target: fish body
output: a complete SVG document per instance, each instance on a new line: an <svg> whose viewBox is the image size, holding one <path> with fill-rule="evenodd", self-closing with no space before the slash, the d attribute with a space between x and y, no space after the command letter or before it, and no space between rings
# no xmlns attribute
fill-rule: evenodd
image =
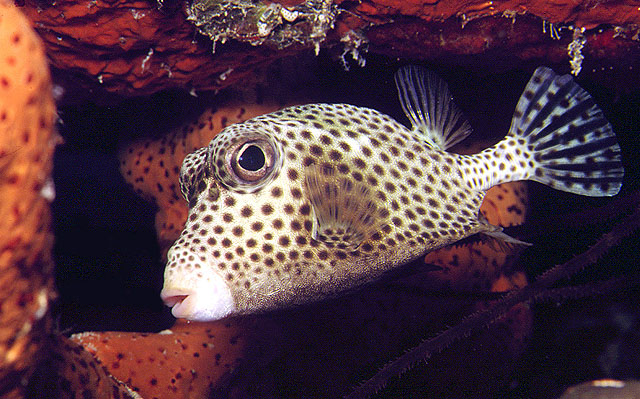
<svg viewBox="0 0 640 399"><path fill-rule="evenodd" d="M395 75L400 101L413 127L407 128L390 117L372 109L343 104L313 104L291 107L227 127L206 146L185 157L179 181L190 208L188 220L181 236L169 250L162 296L175 316L195 320L213 320L234 314L249 314L311 302L357 287L430 251L478 233L513 241L478 214L485 192L494 185L515 180L535 180L562 190L590 196L613 195L620 189L623 174L619 147L610 126L589 95L568 76L559 76L547 68L537 68L517 105L508 135L496 145L474 155L456 155L445 150L468 136L472 129L452 100L446 83L432 73L416 67L405 67Z"/></svg>

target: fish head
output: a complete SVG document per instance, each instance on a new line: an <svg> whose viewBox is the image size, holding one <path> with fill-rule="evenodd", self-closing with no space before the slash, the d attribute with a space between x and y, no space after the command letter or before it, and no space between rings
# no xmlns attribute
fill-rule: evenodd
<svg viewBox="0 0 640 399"><path fill-rule="evenodd" d="M317 251L318 242L312 239L314 226L311 204L304 194L304 163L320 162L317 155L311 154L306 138L313 141L315 135L294 120L284 125L275 117L263 116L246 122L230 126L218 134L209 144L186 157L181 168L180 181L183 195L189 203L188 219L180 237L169 250L163 290L161 296L176 317L202 321L219 319L231 314L272 307L282 299L285 292L290 292L318 268L328 267L329 260Z"/></svg>

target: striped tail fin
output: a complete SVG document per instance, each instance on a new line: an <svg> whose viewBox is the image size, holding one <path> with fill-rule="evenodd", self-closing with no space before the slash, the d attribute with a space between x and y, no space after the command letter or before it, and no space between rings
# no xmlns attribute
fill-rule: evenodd
<svg viewBox="0 0 640 399"><path fill-rule="evenodd" d="M536 167L531 179L561 190L589 196L609 196L617 194L620 189L624 172L620 156L620 148L610 125L590 95L575 83L569 75L558 76L550 68L540 67L534 73L526 87L516 107L509 134L517 138L524 137L533 150Z"/></svg>
<svg viewBox="0 0 640 399"><path fill-rule="evenodd" d="M547 67L539 67L535 71L518 102L507 137L495 146L471 157L466 163L482 162L488 170L470 181L473 186L484 189L503 182L527 179L537 181L559 190L590 196L612 196L618 193L621 187L624 173L620 155L620 148L610 125L590 95L575 83L569 75L559 76ZM499 160L489 166L483 159Z"/></svg>

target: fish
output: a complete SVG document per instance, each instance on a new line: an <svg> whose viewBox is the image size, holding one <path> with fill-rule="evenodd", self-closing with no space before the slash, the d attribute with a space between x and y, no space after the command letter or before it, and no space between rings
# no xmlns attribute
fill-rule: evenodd
<svg viewBox="0 0 640 399"><path fill-rule="evenodd" d="M620 191L624 174L620 147L609 122L591 96L568 75L558 75L546 66L535 69L516 106L507 136L495 145L473 155L460 155L446 151L469 135L473 129L456 104L445 80L425 68L411 65L400 68L394 76L400 103L410 122L410 128L373 109L344 104L312 104L293 106L226 127L205 146L184 157L179 179L182 194L190 206L184 230L168 252L161 297L176 318L200 321L217 320L228 316L256 314L306 304L354 290L427 253L476 234L515 244L521 243L490 223L478 212L486 191L497 184L530 179L562 191L589 196L613 196Z"/></svg>

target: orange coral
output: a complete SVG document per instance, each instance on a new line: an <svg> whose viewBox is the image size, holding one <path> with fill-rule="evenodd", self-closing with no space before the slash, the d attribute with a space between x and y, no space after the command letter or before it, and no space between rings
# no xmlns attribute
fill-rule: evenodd
<svg viewBox="0 0 640 399"><path fill-rule="evenodd" d="M87 392L109 398L116 392L121 392L123 397L130 397L126 388L115 381L82 348L62 337L51 335L51 319L48 311L49 303L56 295L53 285L53 264L51 254L53 239L50 229L50 214L49 203L53 200L54 190L51 175L54 148L59 139L54 128L56 113L48 67L40 40L31 28L29 22L11 3L0 1L0 199L0 319L0 395L4 398L20 398L34 395L56 397L79 397Z"/></svg>
<svg viewBox="0 0 640 399"><path fill-rule="evenodd" d="M65 78L70 78L68 71L73 70L75 83L94 89L129 95L147 94L168 88L183 87L205 90L218 89L242 82L258 67L283 56L304 51L304 46L278 51L268 47L234 43L219 46L215 55L211 55L211 41L199 35L182 8L186 2L164 2L165 8L158 9L153 1L131 0L60 0L48 6L37 0L25 0L23 9L36 26L44 39L53 64ZM420 58L460 64L460 55L488 54L490 65L498 58L506 64L520 64L535 57L542 62L568 60L566 48L572 34L563 34L562 40L553 40L542 28L542 20L557 24L569 24L590 29L584 53L597 60L630 59L638 55L637 45L632 39L640 22L640 11L633 0L613 2L583 1L558 1L551 3L540 0L512 1L438 1L425 3L421 1L373 0L355 2L337 1L335 5L344 10L336 18L335 28L321 45L328 47L342 46L341 38L349 42L347 32L362 31L371 52L403 57ZM477 67L488 64L477 58L468 58L464 62ZM616 33L613 27L629 30L628 37ZM287 6L295 5L299 0L286 0L277 2Z"/></svg>
<svg viewBox="0 0 640 399"><path fill-rule="evenodd" d="M42 45L26 18L9 1L0 1L0 199L0 321L0 393L12 397L20 397L24 388L23 383L42 359L43 340L51 321L47 311L49 302L56 295L53 288L51 251L53 239L50 229L49 203L53 198L53 185L50 177L53 151L57 137L54 132L55 105L52 97L50 76Z"/></svg>
<svg viewBox="0 0 640 399"><path fill-rule="evenodd" d="M155 334L120 332L88 332L72 336L72 340L78 343L95 356L119 380L124 382L133 390L145 398L161 398L169 395L173 398L202 398L209 397L213 388L219 385L221 380L228 373L236 368L240 359L243 355L245 345L242 328L231 320L209 323L193 323L179 322L171 329Z"/></svg>
<svg viewBox="0 0 640 399"><path fill-rule="evenodd" d="M30 385L30 394L26 397L33 397L57 399L83 399L88 397L103 399L142 399L123 383L113 378L106 368L96 361L94 357L79 344L65 337L58 335L50 336L49 345L50 352L48 360L43 363L34 376Z"/></svg>

